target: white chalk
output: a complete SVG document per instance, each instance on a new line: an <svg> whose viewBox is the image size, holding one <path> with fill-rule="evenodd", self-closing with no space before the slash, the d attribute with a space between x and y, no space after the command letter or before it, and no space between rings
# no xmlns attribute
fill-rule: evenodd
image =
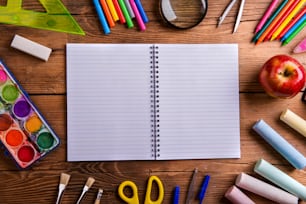
<svg viewBox="0 0 306 204"><path fill-rule="evenodd" d="M48 59L52 51L52 49L30 40L20 36L16 34L14 37L12 42L11 43L11 47L12 47L19 50L36 57L45 61L48 61Z"/></svg>
<svg viewBox="0 0 306 204"><path fill-rule="evenodd" d="M235 186L231 186L227 191L226 190L225 197L233 203L236 204L256 204L251 199Z"/></svg>
<svg viewBox="0 0 306 204"><path fill-rule="evenodd" d="M237 176L235 184L239 187L246 190L254 193L277 203L286 204L298 204L298 197L295 196L281 189L267 183L249 175L244 173L241 173Z"/></svg>
<svg viewBox="0 0 306 204"><path fill-rule="evenodd" d="M292 128L294 129L301 134L306 137L306 120L305 120L290 110L288 109L287 109L283 111L280 117L280 119Z"/></svg>

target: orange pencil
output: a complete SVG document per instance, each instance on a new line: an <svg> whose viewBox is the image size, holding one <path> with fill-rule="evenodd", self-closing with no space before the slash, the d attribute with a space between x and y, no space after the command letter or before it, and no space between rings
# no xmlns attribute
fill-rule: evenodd
<svg viewBox="0 0 306 204"><path fill-rule="evenodd" d="M277 39L281 39L294 24L296 24L296 23L306 12L306 7L304 7L289 23L281 32L277 37Z"/></svg>
<svg viewBox="0 0 306 204"><path fill-rule="evenodd" d="M271 23L267 29L265 31L259 38L256 43L256 45L260 43L266 39L266 37L274 27L277 23L279 20L290 6L296 1L292 0L289 0L291 1L288 1L281 11L279 13Z"/></svg>
<svg viewBox="0 0 306 204"><path fill-rule="evenodd" d="M276 31L281 27L282 27L283 22L285 21L288 16L289 18L290 13L295 9L293 8L296 8L298 4L300 5L304 4L304 1L306 0L295 0L290 6L284 13L273 28L267 36L266 39L267 40L273 40L274 38L272 39L273 33L274 35Z"/></svg>
<svg viewBox="0 0 306 204"><path fill-rule="evenodd" d="M115 25L115 23L113 19L107 4L105 0L100 0L100 3L103 10L105 16L109 25L109 27L114 27Z"/></svg>

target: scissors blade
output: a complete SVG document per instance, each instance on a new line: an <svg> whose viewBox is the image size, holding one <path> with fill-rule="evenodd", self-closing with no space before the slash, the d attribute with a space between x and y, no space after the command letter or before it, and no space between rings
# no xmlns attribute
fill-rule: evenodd
<svg viewBox="0 0 306 204"><path fill-rule="evenodd" d="M225 10L224 10L222 14L218 19L218 27L220 26L230 11L235 3L236 3L237 0L232 0L227 6Z"/></svg>
<svg viewBox="0 0 306 204"><path fill-rule="evenodd" d="M241 0L239 11L236 19L235 26L233 32L234 33L236 32L240 23L244 7L245 1L246 0Z"/></svg>

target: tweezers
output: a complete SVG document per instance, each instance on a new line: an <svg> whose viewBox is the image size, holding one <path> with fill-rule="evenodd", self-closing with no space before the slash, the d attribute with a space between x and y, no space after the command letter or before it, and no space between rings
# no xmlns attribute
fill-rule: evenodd
<svg viewBox="0 0 306 204"><path fill-rule="evenodd" d="M218 22L218 26L220 26L228 14L230 10L231 10L233 6L236 2L238 0L232 0L227 6L226 8L220 17L219 16ZM238 14L236 18L236 20L234 28L233 33L236 32L240 23L244 7L245 1L246 0L241 0L241 1Z"/></svg>

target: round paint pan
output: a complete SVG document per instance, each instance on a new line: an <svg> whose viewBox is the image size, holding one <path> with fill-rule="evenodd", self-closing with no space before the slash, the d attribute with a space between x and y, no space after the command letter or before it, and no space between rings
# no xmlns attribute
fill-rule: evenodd
<svg viewBox="0 0 306 204"><path fill-rule="evenodd" d="M24 127L28 132L33 133L37 132L41 129L42 125L42 122L39 117L35 114L32 115L26 119L25 124L24 122Z"/></svg>
<svg viewBox="0 0 306 204"><path fill-rule="evenodd" d="M5 131L9 129L13 123L13 121L11 117L12 116L10 116L7 114L0 114L0 131Z"/></svg>
<svg viewBox="0 0 306 204"><path fill-rule="evenodd" d="M33 161L33 160L35 157L35 152L36 152L32 146L28 145L23 145L25 146L20 147L17 152L17 158L22 162L28 162L26 163Z"/></svg>
<svg viewBox="0 0 306 204"><path fill-rule="evenodd" d="M5 136L5 140L6 144L10 146L11 147L16 147L20 146L23 142L25 137L23 133L22 134L21 130L15 129L10 129L6 132Z"/></svg>
<svg viewBox="0 0 306 204"><path fill-rule="evenodd" d="M17 87L12 84L6 84L2 89L1 94L1 98L2 96L3 100L9 103L13 103L19 96L19 92Z"/></svg>
<svg viewBox="0 0 306 204"><path fill-rule="evenodd" d="M51 148L52 147L53 147L55 139L54 139L53 135L49 132L43 131L38 134L36 142L39 148L43 150L47 150Z"/></svg>

